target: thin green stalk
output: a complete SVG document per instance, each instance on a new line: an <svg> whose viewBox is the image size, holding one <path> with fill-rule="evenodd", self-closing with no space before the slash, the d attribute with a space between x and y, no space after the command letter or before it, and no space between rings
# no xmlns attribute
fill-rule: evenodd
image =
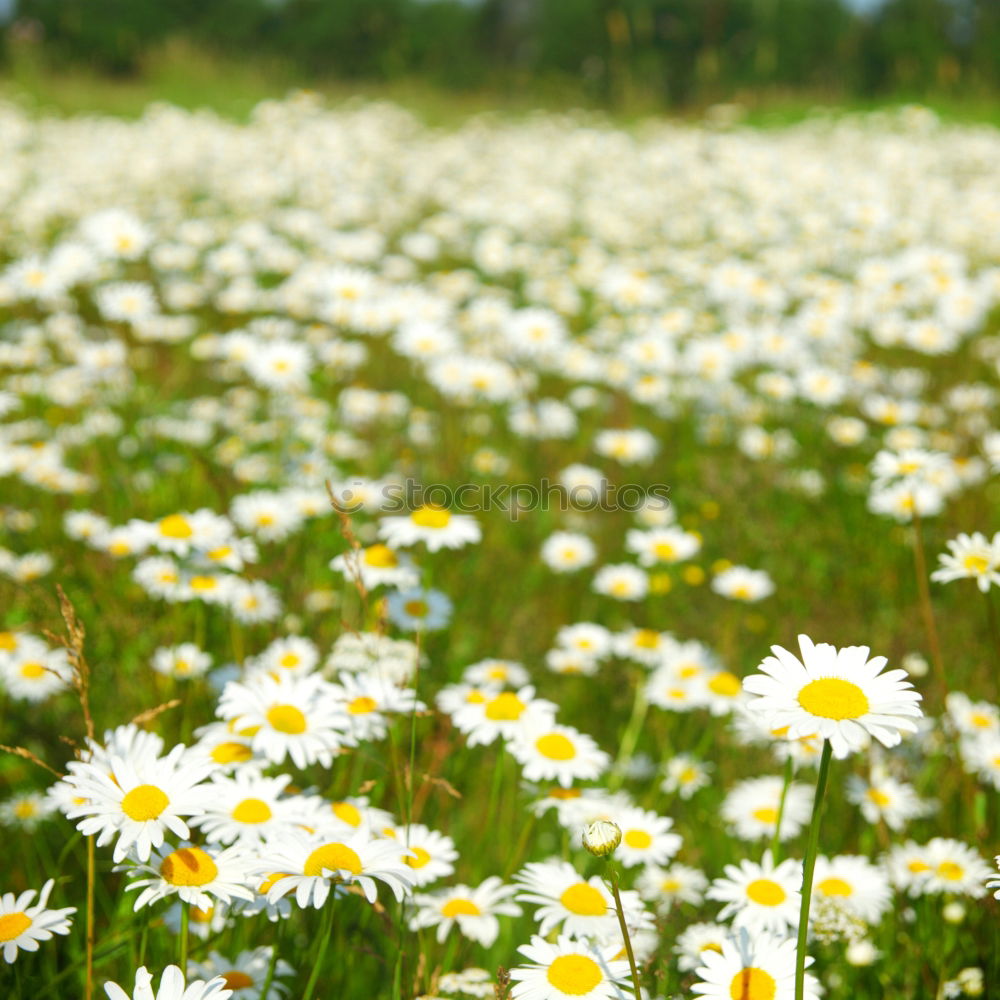
<svg viewBox="0 0 1000 1000"><path fill-rule="evenodd" d="M929 582L923 539L922 523L919 515L914 509L913 518L913 546L916 576L922 614L937 682L940 689L939 694L943 701L948 689L942 653L931 601Z"/></svg>
<svg viewBox="0 0 1000 1000"><path fill-rule="evenodd" d="M814 870L817 854L823 804L829 775L832 748L829 740L824 740L813 806L812 817L808 834L806 854L803 864L803 873L796 957L795 1000L803 1000L804 995L806 951L808 932L808 926Z"/></svg>
<svg viewBox="0 0 1000 1000"><path fill-rule="evenodd" d="M95 873L96 865L94 836L87 836L86 841L87 854L86 891L86 957L85 1000L91 1000L93 993L94 948L96 939L94 898L95 894Z"/></svg>
<svg viewBox="0 0 1000 1000"><path fill-rule="evenodd" d="M260 1000L267 1000L268 994L273 981L279 956L279 949L277 937L272 947L272 953L265 979L260 992Z"/></svg>
<svg viewBox="0 0 1000 1000"><path fill-rule="evenodd" d="M183 974L187 975L188 942L189 922L189 908L188 904L182 901L181 904L181 914L179 938L179 965Z"/></svg>
<svg viewBox="0 0 1000 1000"><path fill-rule="evenodd" d="M632 761L648 709L648 702L645 697L645 687L642 676L635 679L635 694L631 715L621 741L618 754L608 782L609 790L616 791L623 782L629 765Z"/></svg>
<svg viewBox="0 0 1000 1000"><path fill-rule="evenodd" d="M328 900L324 908L323 918L320 933L315 961L301 1000L311 1000L319 977L332 932L332 927L334 908L332 900Z"/></svg>
<svg viewBox="0 0 1000 1000"><path fill-rule="evenodd" d="M783 785L777 813L774 833L772 838L771 849L772 857L775 864L779 862L780 846L780 830L786 803L788 791L791 783L793 771L793 761L790 753L785 764Z"/></svg>
<svg viewBox="0 0 1000 1000"><path fill-rule="evenodd" d="M642 1000L639 977L631 941L624 914L619 888L619 878L617 870L609 861L607 866L610 878L610 885L615 904L619 924L623 937L631 973L633 990L636 1000Z"/></svg>

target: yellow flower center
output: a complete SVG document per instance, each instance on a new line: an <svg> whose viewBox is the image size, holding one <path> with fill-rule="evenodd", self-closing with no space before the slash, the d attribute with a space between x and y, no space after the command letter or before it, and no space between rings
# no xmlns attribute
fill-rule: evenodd
<svg viewBox="0 0 1000 1000"><path fill-rule="evenodd" d="M918 859L909 861L907 866L909 871L914 874L918 874L930 871L930 866L922 860Z"/></svg>
<svg viewBox="0 0 1000 1000"><path fill-rule="evenodd" d="M970 717L970 722L974 727L986 729L987 728L991 728L992 722L989 716L981 712L975 712Z"/></svg>
<svg viewBox="0 0 1000 1000"><path fill-rule="evenodd" d="M0 651L7 652L13 652L17 647L17 643L15 635L10 632L0 632Z"/></svg>
<svg viewBox="0 0 1000 1000"><path fill-rule="evenodd" d="M124 796L121 803L122 810L132 821L143 822L158 818L169 805L169 798L159 787L148 784L143 784L135 787Z"/></svg>
<svg viewBox="0 0 1000 1000"><path fill-rule="evenodd" d="M196 575L191 577L190 582L191 589L196 592L208 592L216 589L218 585L218 580L214 577L206 575Z"/></svg>
<svg viewBox="0 0 1000 1000"><path fill-rule="evenodd" d="M837 678L820 678L807 684L798 692L798 702L805 711L815 716L834 720L857 719L869 712L869 702L863 690L852 682Z"/></svg>
<svg viewBox="0 0 1000 1000"><path fill-rule="evenodd" d="M354 827L359 827L362 822L362 816L358 808L349 802L341 801L332 804L332 812L343 822Z"/></svg>
<svg viewBox="0 0 1000 1000"><path fill-rule="evenodd" d="M976 554L969 554L964 558L963 563L964 568L974 573L979 574L985 573L988 570L990 563L989 559L982 555Z"/></svg>
<svg viewBox="0 0 1000 1000"><path fill-rule="evenodd" d="M378 704L374 699L366 696L358 696L347 705L349 714L360 715L369 714L377 710Z"/></svg>
<svg viewBox="0 0 1000 1000"><path fill-rule="evenodd" d="M653 841L651 835L643 830L633 829L625 832L623 836L623 840L626 846L638 849L646 849L650 847Z"/></svg>
<svg viewBox="0 0 1000 1000"><path fill-rule="evenodd" d="M678 779L681 784L689 784L697 779L698 775L697 771L692 767L688 766L681 771Z"/></svg>
<svg viewBox="0 0 1000 1000"><path fill-rule="evenodd" d="M660 885L661 891L668 893L676 892L677 890L681 888L681 883L676 879L671 877L663 880Z"/></svg>
<svg viewBox="0 0 1000 1000"><path fill-rule="evenodd" d="M560 901L564 907L572 913L585 916L603 916L607 911L607 904L601 893L587 882L578 882L566 889L560 896Z"/></svg>
<svg viewBox="0 0 1000 1000"><path fill-rule="evenodd" d="M123 556L129 554L131 551L131 546L127 541L121 540L116 540L110 544L108 552L115 556Z"/></svg>
<svg viewBox="0 0 1000 1000"><path fill-rule="evenodd" d="M425 849L418 847L409 848L410 854L403 858L405 864L412 869L419 869L425 867L431 860L431 855Z"/></svg>
<svg viewBox="0 0 1000 1000"><path fill-rule="evenodd" d="M514 694L510 692L503 692L487 703L485 710L485 717L493 721L517 721L527 706Z"/></svg>
<svg viewBox="0 0 1000 1000"><path fill-rule="evenodd" d="M768 879L757 879L748 885L746 891L748 898L754 902L764 906L779 906L787 897L785 890L775 881Z"/></svg>
<svg viewBox="0 0 1000 1000"><path fill-rule="evenodd" d="M731 1000L772 1000L776 996L777 986L775 979L764 970L754 967L746 967L736 974L731 981L729 991Z"/></svg>
<svg viewBox="0 0 1000 1000"><path fill-rule="evenodd" d="M582 793L579 789L567 788L554 788L548 793L548 797L560 800L573 800L581 797Z"/></svg>
<svg viewBox="0 0 1000 1000"><path fill-rule="evenodd" d="M536 740L535 747L541 755L551 760L564 761L573 759L576 755L576 749L572 741L562 734L558 733L549 733Z"/></svg>
<svg viewBox="0 0 1000 1000"><path fill-rule="evenodd" d="M294 706L283 704L276 704L269 709L266 716L268 722L273 729L283 733L295 735L303 733L307 730L307 721L301 710Z"/></svg>
<svg viewBox="0 0 1000 1000"><path fill-rule="evenodd" d="M297 654L291 653L285 653L279 661L279 666L288 669L295 667L301 662L300 658Z"/></svg>
<svg viewBox="0 0 1000 1000"><path fill-rule="evenodd" d="M394 568L399 564L396 555L388 546L381 544L375 544L363 550L363 559L366 565L378 568Z"/></svg>
<svg viewBox="0 0 1000 1000"><path fill-rule="evenodd" d="M659 647L660 643L660 636L658 632L650 629L640 629L633 635L633 642L637 647L645 649L655 649Z"/></svg>
<svg viewBox="0 0 1000 1000"><path fill-rule="evenodd" d="M404 603L403 607L405 612L412 617L417 618L421 618L426 617L429 611L428 603L422 600L416 599Z"/></svg>
<svg viewBox="0 0 1000 1000"><path fill-rule="evenodd" d="M32 920L23 912L16 912L0 916L0 942L7 942L15 939L32 926Z"/></svg>
<svg viewBox="0 0 1000 1000"><path fill-rule="evenodd" d="M557 956L546 971L549 984L564 994L572 996L583 996L592 992L604 979L600 966L592 959L583 955L572 954Z"/></svg>
<svg viewBox="0 0 1000 1000"><path fill-rule="evenodd" d="M256 798L247 798L240 802L233 810L231 816L237 822L249 824L257 824L265 822L272 818L272 810L266 802Z"/></svg>
<svg viewBox="0 0 1000 1000"><path fill-rule="evenodd" d="M238 970L230 970L222 975L225 988L232 990L238 990L250 987L254 985L254 981L250 976L243 972Z"/></svg>
<svg viewBox="0 0 1000 1000"><path fill-rule="evenodd" d="M21 676L27 679L35 680L43 676L45 672L45 667L40 663L32 661L21 664L20 671Z"/></svg>
<svg viewBox="0 0 1000 1000"><path fill-rule="evenodd" d="M36 804L33 801L27 800L16 803L14 807L14 813L17 818L24 819L28 819L37 815L38 811Z"/></svg>
<svg viewBox="0 0 1000 1000"><path fill-rule="evenodd" d="M876 788L870 788L866 793L866 797L873 803L879 807L885 807L889 805L891 801L890 796Z"/></svg>
<svg viewBox="0 0 1000 1000"><path fill-rule="evenodd" d="M965 875L964 869L960 865L953 861L946 861L937 866L937 874L944 879L948 881L960 881Z"/></svg>
<svg viewBox="0 0 1000 1000"><path fill-rule="evenodd" d="M752 811L753 818L763 823L773 825L777 822L778 816L777 809L773 807L762 807Z"/></svg>
<svg viewBox="0 0 1000 1000"><path fill-rule="evenodd" d="M223 560L229 556L233 551L232 546L225 545L216 548L208 552L207 555L210 560L218 562Z"/></svg>
<svg viewBox="0 0 1000 1000"><path fill-rule="evenodd" d="M218 764L241 763L250 760L252 756L252 751L250 747L243 743L232 741L226 741L215 746L211 753L213 761Z"/></svg>
<svg viewBox="0 0 1000 1000"><path fill-rule="evenodd" d="M658 560L667 562L672 561L676 558L676 549L673 544L665 542L658 542L653 546L653 551Z"/></svg>
<svg viewBox="0 0 1000 1000"><path fill-rule="evenodd" d="M160 873L164 880L173 885L185 887L194 887L203 886L213 881L218 875L217 865L210 855L199 847L179 848L165 857L160 866Z"/></svg>
<svg viewBox="0 0 1000 1000"><path fill-rule="evenodd" d="M721 671L713 676L707 686L715 693L721 696L730 697L736 697L741 691L742 687L740 679L733 674L727 671Z"/></svg>
<svg viewBox="0 0 1000 1000"><path fill-rule="evenodd" d="M451 520L451 513L445 509L430 505L424 505L411 513L411 521L418 526L438 530L446 528Z"/></svg>
<svg viewBox="0 0 1000 1000"><path fill-rule="evenodd" d="M820 882L817 887L823 895L828 896L850 897L853 893L853 888L846 880L836 877L830 877Z"/></svg>
<svg viewBox="0 0 1000 1000"><path fill-rule="evenodd" d="M345 844L335 842L322 845L311 853L304 864L304 874L308 876L321 876L324 870L335 872L345 870L354 875L360 875L362 871L361 861L357 853Z"/></svg>
<svg viewBox="0 0 1000 1000"><path fill-rule="evenodd" d="M196 923L206 924L210 922L214 914L214 907L210 907L206 909L202 909L193 905L190 909L190 919Z"/></svg>
<svg viewBox="0 0 1000 1000"><path fill-rule="evenodd" d="M179 514L173 514L162 519L159 523L159 529L160 533L163 537L180 540L187 539L193 535L193 530L186 518Z"/></svg>
<svg viewBox="0 0 1000 1000"><path fill-rule="evenodd" d="M442 906L441 911L442 915L446 917L454 917L462 915L467 915L476 916L481 915L481 910L473 901L462 898L457 898L448 901Z"/></svg>

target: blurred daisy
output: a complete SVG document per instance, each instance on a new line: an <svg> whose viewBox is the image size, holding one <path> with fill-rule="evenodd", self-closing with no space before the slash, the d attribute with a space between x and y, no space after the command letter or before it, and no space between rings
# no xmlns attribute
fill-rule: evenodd
<svg viewBox="0 0 1000 1000"><path fill-rule="evenodd" d="M519 916L522 908L511 900L516 888L503 884L497 876L488 878L475 888L465 885L452 886L431 894L417 893L412 901L417 910L409 921L412 930L428 927L436 927L436 940L441 944L455 925L463 935L486 947L493 946L499 933L498 916Z"/></svg>
<svg viewBox="0 0 1000 1000"><path fill-rule="evenodd" d="M884 821L890 830L899 831L911 820L926 814L930 805L920 798L913 787L886 774L873 773L869 781L859 776L848 777L846 793L849 801L859 806L866 821L873 824Z"/></svg>
<svg viewBox="0 0 1000 1000"><path fill-rule="evenodd" d="M55 884L54 879L49 879L38 893L38 902L30 906L36 895L36 890L28 890L15 897L14 893L5 893L0 899L0 943L3 949L3 959L9 964L14 962L19 950L30 952L38 951L39 942L50 940L54 934L64 935L69 933L71 923L70 916L76 912L75 907L52 910L47 909L48 898Z"/></svg>
<svg viewBox="0 0 1000 1000"><path fill-rule="evenodd" d="M13 796L0 804L0 824L7 826L15 826L27 832L35 830L41 821L52 815L56 810L56 805L49 796L36 792L29 792Z"/></svg>
<svg viewBox="0 0 1000 1000"><path fill-rule="evenodd" d="M923 888L926 893L946 893L979 898L986 894L982 882L992 873L988 865L972 846L952 838L935 837L924 847L928 871L924 872Z"/></svg>
<svg viewBox="0 0 1000 1000"><path fill-rule="evenodd" d="M267 945L242 952L231 960L212 950L205 961L189 963L189 974L207 980L221 977L225 988L232 991L233 1000L261 1000L273 955L273 948ZM278 999L288 994L290 987L280 980L294 975L294 969L280 957L275 964L268 995Z"/></svg>
<svg viewBox="0 0 1000 1000"><path fill-rule="evenodd" d="M367 591L382 586L388 586L406 590L414 589L419 584L419 573L409 562L403 561L388 545L377 543L364 548L351 549L334 558L329 564L330 568L341 573L346 580L352 583L360 582Z"/></svg>
<svg viewBox="0 0 1000 1000"><path fill-rule="evenodd" d="M600 568L593 579L592 588L594 592L623 601L640 601L647 595L649 588L649 579L644 571L628 563L610 564Z"/></svg>
<svg viewBox="0 0 1000 1000"><path fill-rule="evenodd" d="M747 860L741 861L739 866L726 865L724 869L725 876L714 880L708 890L707 898L726 903L719 915L722 920L732 917L733 927L747 928L754 932L763 931L785 934L797 927L802 876L801 863L788 858L775 867L770 850L766 850L760 864Z"/></svg>
<svg viewBox="0 0 1000 1000"><path fill-rule="evenodd" d="M701 903L709 881L701 870L675 862L668 869L650 865L641 872L636 884L641 895L656 906L662 912L667 912L676 901L697 905Z"/></svg>
<svg viewBox="0 0 1000 1000"><path fill-rule="evenodd" d="M821 855L816 858L813 887L813 901L828 900L870 925L878 924L892 901L888 878L882 870L863 857L845 855L829 858Z"/></svg>
<svg viewBox="0 0 1000 1000"><path fill-rule="evenodd" d="M613 819L622 831L622 838L614 856L626 867L641 865L661 865L675 855L683 842L678 834L671 832L674 820L640 808L631 808L616 814Z"/></svg>
<svg viewBox="0 0 1000 1000"><path fill-rule="evenodd" d="M386 612L390 621L399 628L405 631L435 631L445 628L449 623L453 609L452 601L442 592L430 589L413 589L404 591L394 591L388 597L386 603Z"/></svg>
<svg viewBox="0 0 1000 1000"><path fill-rule="evenodd" d="M931 573L931 579L937 582L949 582L959 579L968 578L975 579L979 590L984 593L988 592L991 585L1000 586L1000 532L997 532L990 541L980 532L970 534L961 534L946 543L949 553L939 555L940 568Z"/></svg>
<svg viewBox="0 0 1000 1000"><path fill-rule="evenodd" d="M601 948L565 935L551 943L536 934L529 944L522 946L517 950L534 964L513 967L509 973L514 985L510 991L513 1000L626 1000L626 988L631 993L629 963L615 957L620 948L614 945Z"/></svg>
<svg viewBox="0 0 1000 1000"><path fill-rule="evenodd" d="M157 673L179 679L201 676L208 671L212 662L211 656L193 643L184 643L171 647L160 647L155 650L152 659L152 668Z"/></svg>
<svg viewBox="0 0 1000 1000"><path fill-rule="evenodd" d="M457 707L452 716L453 725L466 735L468 746L488 745L498 738L511 739L524 727L536 723L540 726L555 722L556 706L550 701L535 698L535 688L529 685L515 691L469 692L464 703Z"/></svg>
<svg viewBox="0 0 1000 1000"><path fill-rule="evenodd" d="M772 646L773 655L764 659L759 668L762 672L744 679L744 689L757 696L747 706L752 710L762 713L772 728L788 727L789 737L816 735L830 741L834 756L841 758L864 747L870 735L889 748L902 740L902 731L914 732L917 728L914 718L922 715L918 703L921 697L907 680L904 670L881 672L887 661L885 657L869 658L869 646L852 646L839 649L827 643L815 644L806 635L799 635L801 660L782 647Z"/></svg>
<svg viewBox="0 0 1000 1000"><path fill-rule="evenodd" d="M154 1000L228 1000L233 996L233 992L227 988L222 977L217 977L208 981L196 980L186 983L184 976L179 967L171 965L164 970ZM107 982L104 988L109 1000L153 1000L152 976L144 966L136 970L134 992L129 994L116 983Z"/></svg>
<svg viewBox="0 0 1000 1000"><path fill-rule="evenodd" d="M740 782L731 789L722 803L720 814L741 840L751 840L774 837L784 784L782 777L766 776ZM793 782L788 785L781 820L779 840L784 841L796 836L808 822L812 812L813 792L811 788Z"/></svg>
<svg viewBox="0 0 1000 1000"><path fill-rule="evenodd" d="M596 546L586 535L570 532L555 532L544 541L541 550L541 559L553 572L564 573L574 571L592 564L596 557Z"/></svg>
<svg viewBox="0 0 1000 1000"><path fill-rule="evenodd" d="M521 764L523 776L530 781L555 780L564 787L570 787L575 780L594 780L604 772L610 763L610 756L600 749L592 738L570 727L557 724L547 718L535 718L513 733L507 748L512 756Z"/></svg>
<svg viewBox="0 0 1000 1000"><path fill-rule="evenodd" d="M387 716L391 714L404 715L424 711L427 706L415 699L412 689L399 687L375 675L367 674L341 674L340 683L332 685L332 695L347 716L347 727L353 740L360 741L381 739L387 734Z"/></svg>
<svg viewBox="0 0 1000 1000"><path fill-rule="evenodd" d="M626 550L637 556L641 565L648 567L661 563L670 564L686 560L694 556L701 549L701 539L696 535L676 527L662 527L644 531L632 528L627 532L625 546Z"/></svg>
<svg viewBox="0 0 1000 1000"><path fill-rule="evenodd" d="M423 542L430 552L436 552L443 548L457 549L471 543L478 543L481 538L481 530L476 520L471 516L454 514L445 508L432 505L424 505L411 512L408 516L386 517L380 522L378 531L379 535L391 549L401 548Z"/></svg>
<svg viewBox="0 0 1000 1000"><path fill-rule="evenodd" d="M521 687L527 684L530 678L529 674L522 664L510 660L486 659L466 667L462 674L463 683L486 686L491 685Z"/></svg>
<svg viewBox="0 0 1000 1000"><path fill-rule="evenodd" d="M723 945L731 933L730 928L725 925L716 923L697 923L688 926L678 936L674 945L674 951L678 957L678 969L683 972L691 972L704 963L704 953L709 951L721 954Z"/></svg>
<svg viewBox="0 0 1000 1000"><path fill-rule="evenodd" d="M663 771L665 775L660 785L661 790L669 794L679 794L682 799L687 800L697 791L709 784L712 765L687 754L678 754L667 761Z"/></svg>
<svg viewBox="0 0 1000 1000"><path fill-rule="evenodd" d="M714 592L730 599L750 603L759 601L771 595L775 588L773 582L767 573L761 570L753 570L744 566L732 566L716 575L712 580L711 588Z"/></svg>

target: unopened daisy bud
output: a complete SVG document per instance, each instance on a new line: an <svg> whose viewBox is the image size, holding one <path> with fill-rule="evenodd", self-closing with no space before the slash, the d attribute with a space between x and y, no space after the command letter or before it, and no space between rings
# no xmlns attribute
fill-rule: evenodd
<svg viewBox="0 0 1000 1000"><path fill-rule="evenodd" d="M583 846L592 854L598 857L606 857L613 853L620 843L622 838L622 831L615 823L604 820L597 820L586 827L582 838Z"/></svg>
<svg viewBox="0 0 1000 1000"><path fill-rule="evenodd" d="M948 903L943 907L942 914L946 922L953 924L959 924L964 921L966 914L966 908L961 902L953 901Z"/></svg>

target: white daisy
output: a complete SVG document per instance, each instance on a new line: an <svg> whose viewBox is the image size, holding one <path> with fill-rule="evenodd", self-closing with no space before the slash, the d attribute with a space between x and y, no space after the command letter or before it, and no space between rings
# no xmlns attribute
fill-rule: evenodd
<svg viewBox="0 0 1000 1000"><path fill-rule="evenodd" d="M196 980L186 983L184 976L179 967L171 965L164 970L154 1000L227 1000L233 996L233 992L227 988L222 977L216 977L209 981ZM116 983L107 982L104 988L109 1000L153 1000L152 976L144 966L136 970L134 992L130 994Z"/></svg>
<svg viewBox="0 0 1000 1000"><path fill-rule="evenodd" d="M557 724L547 718L535 718L513 733L507 748L512 756L521 764L523 776L530 781L554 780L567 788L576 780L595 780L606 770L610 763L610 756L600 749L592 738L570 727Z"/></svg>
<svg viewBox="0 0 1000 1000"><path fill-rule="evenodd" d="M405 516L383 518L379 525L379 535L391 549L402 548L423 542L430 552L436 552L443 548L455 549L479 542L481 538L481 530L477 521L472 516L455 514L444 508L432 505L423 505Z"/></svg>
<svg viewBox="0 0 1000 1000"><path fill-rule="evenodd" d="M485 947L493 946L499 933L499 923L497 916L519 916L522 908L511 900L516 888L503 884L500 878L494 876L488 878L475 888L465 885L458 885L439 890L431 894L416 893L413 902L417 910L410 920L410 929L415 930L426 927L436 927L436 938L439 943L443 942L453 927L457 926L461 933Z"/></svg>
<svg viewBox="0 0 1000 1000"><path fill-rule="evenodd" d="M724 939L721 952L709 949L702 952L702 965L695 971L700 980L691 986L691 991L709 1000L793 1000L795 994L796 942L766 933L749 933L744 929L737 936ZM805 974L804 1000L820 1000L820 984L813 975ZM812 964L812 958L807 956L806 965Z"/></svg>
<svg viewBox="0 0 1000 1000"><path fill-rule="evenodd" d="M529 943L517 949L534 964L513 967L509 972L514 984L511 990L512 1000L626 1000L626 989L631 992L629 963L615 957L620 948L614 945L601 947L562 934L553 944L536 934Z"/></svg>
<svg viewBox="0 0 1000 1000"><path fill-rule="evenodd" d="M38 894L38 902L31 906L36 890L28 890L15 897L14 893L5 893L0 899L0 941L5 962L12 963L16 959L19 949L30 952L38 951L39 942L50 940L54 934L64 935L69 933L71 923L70 916L76 912L75 906L51 911L46 908L49 896L55 884L54 879L49 879Z"/></svg>
<svg viewBox="0 0 1000 1000"><path fill-rule="evenodd" d="M770 850L764 852L761 864L744 859L739 866L727 865L724 869L725 877L714 879L707 893L707 898L726 903L719 915L721 920L733 916L733 927L784 934L795 928L798 922L802 873L801 862L788 858L775 867Z"/></svg>
<svg viewBox="0 0 1000 1000"><path fill-rule="evenodd" d="M913 719L922 715L918 703L921 697L907 680L904 670L881 671L887 662L885 657L869 658L869 647L853 646L839 649L827 643L815 644L806 635L799 635L802 660L780 646L771 646L774 655L764 659L759 668L762 672L744 679L744 689L758 697L749 703L749 709L763 713L772 728L788 727L790 737L817 735L830 742L834 756L844 759L851 751L862 749L870 734L888 748L897 745L902 739L901 731L915 732L917 727Z"/></svg>

